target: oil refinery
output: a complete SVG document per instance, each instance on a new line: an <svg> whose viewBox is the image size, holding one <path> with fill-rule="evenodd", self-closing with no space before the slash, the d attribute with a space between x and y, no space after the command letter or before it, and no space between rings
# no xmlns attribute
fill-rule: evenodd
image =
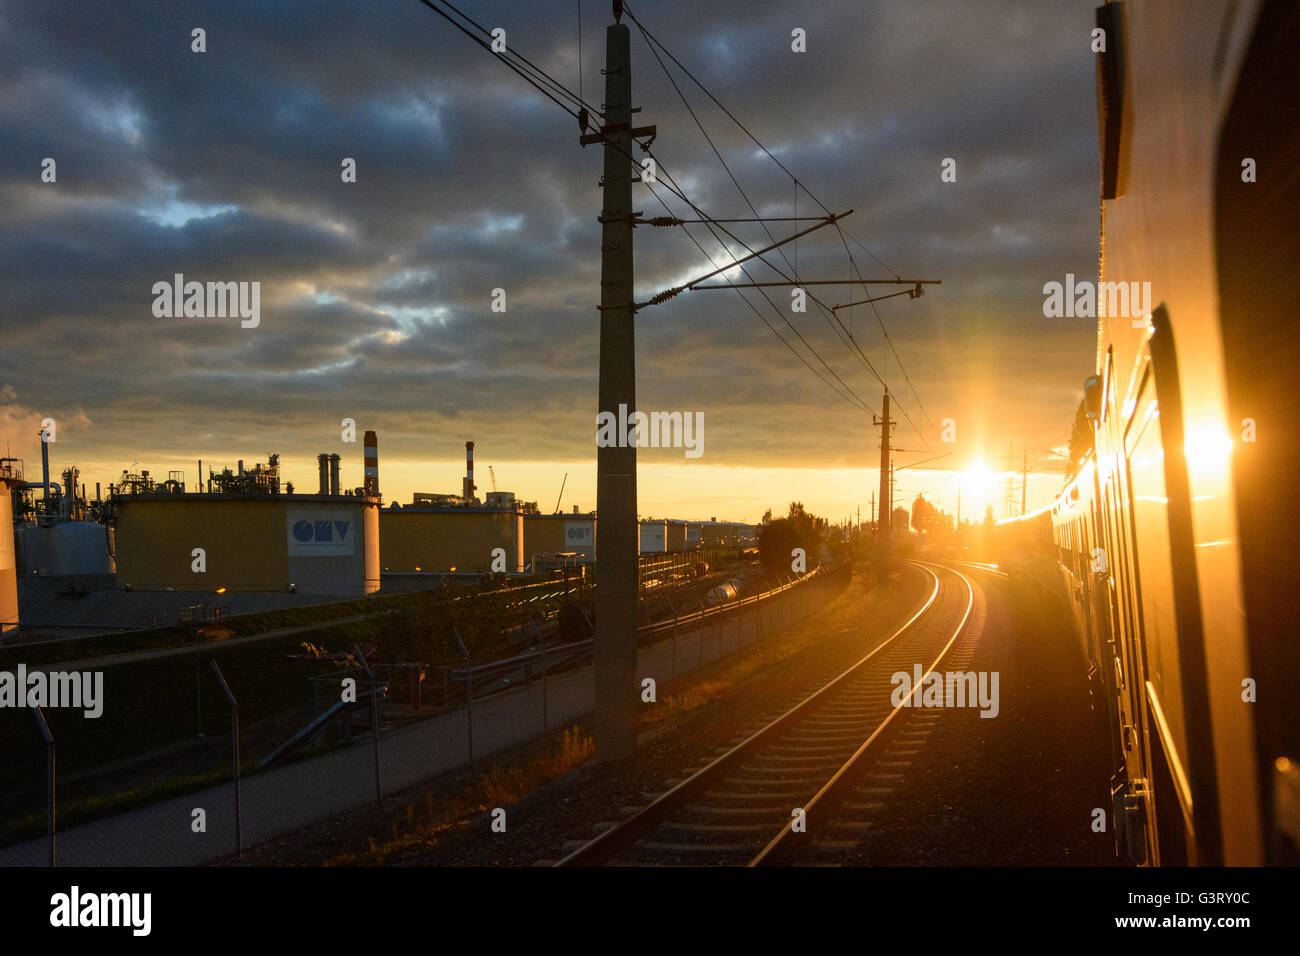
<svg viewBox="0 0 1300 956"><path fill-rule="evenodd" d="M458 493L415 492L408 503L382 501L377 433L365 431L360 462L348 463L339 452L318 453L315 493L303 493L283 477L280 455L217 470L197 462L197 482L174 469L161 481L148 470L123 470L118 481L88 489L74 463L61 468L61 482L51 479L50 445L40 433L41 480L26 480L22 458L0 461L3 509L0 518L0 618L7 639L22 627L38 636L73 635L171 624L188 605L217 596L234 613L349 600L381 592L441 587L451 580L476 581L487 575L530 575L596 561L596 512L541 513L536 503L495 488L480 496L474 473L474 441L465 442L465 470ZM741 548L755 543L754 526L727 522L647 519L638 523L642 554L673 553L703 548ZM343 476L349 466L361 468L361 484L344 488Z"/></svg>

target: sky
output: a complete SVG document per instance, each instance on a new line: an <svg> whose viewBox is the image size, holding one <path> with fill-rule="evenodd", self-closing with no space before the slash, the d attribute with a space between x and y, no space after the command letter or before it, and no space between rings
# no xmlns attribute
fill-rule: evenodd
<svg viewBox="0 0 1300 956"><path fill-rule="evenodd" d="M459 493L466 440L475 440L480 494L496 484L548 509L595 508L601 148L579 146L576 121L418 1L0 3L0 443L39 478L41 420L55 419L52 472L75 463L91 488L142 468L156 476L263 461L274 450L299 491L314 491L317 453L341 453L345 488L361 485L361 445L342 442L342 419L377 432L384 500L408 502L413 491ZM1029 455L1029 508L1045 504L1062 484L1059 459L1096 349L1092 320L1043 317L1044 283L1096 275L1098 183L1091 2L648 0L629 4L641 23L803 184L805 192L665 56L679 87L731 170L724 169L635 24L630 24L636 123L657 125L654 155L698 209L720 218L810 216L853 209L842 236L830 225L766 257L803 279L900 276L943 280L916 300L904 296L828 316L814 305L793 313L790 290L726 292L688 292L637 314L637 406L704 416L702 454L651 447L639 452L639 511L644 516L754 520L795 500L834 521L868 511L877 479L881 378L894 394L896 465L946 456L898 473L897 504L922 492L951 513L961 484L963 519L1004 496L1007 456ZM600 106L607 1L583 0L580 58L577 1L465 2L459 7L566 86ZM184 280L260 283L257 327L233 317L157 316L154 285ZM636 230L637 300L714 268L681 228ZM862 298L862 286L807 287L828 306ZM771 242L760 224L727 226L752 249ZM728 255L700 224L685 227L721 265ZM665 213L646 185L634 185L634 209ZM679 217L696 215L660 185L655 191ZM493 289L505 289L505 312L493 311ZM955 183L941 180L945 159L955 160ZM346 158L355 160L356 182L342 181ZM796 227L777 221L767 226L780 239ZM193 29L204 29L205 52L194 52ZM779 278L757 263L752 280Z"/></svg>

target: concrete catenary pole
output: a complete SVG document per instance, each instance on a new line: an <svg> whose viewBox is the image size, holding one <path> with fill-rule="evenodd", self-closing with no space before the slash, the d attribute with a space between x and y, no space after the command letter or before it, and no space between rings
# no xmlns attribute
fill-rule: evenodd
<svg viewBox="0 0 1300 956"><path fill-rule="evenodd" d="M890 554L890 534L892 503L890 492L891 477L890 470L890 422L889 394L886 390L883 397L882 417L876 420L881 427L880 459L879 516L876 541L877 585L883 589L888 587L889 558Z"/></svg>
<svg viewBox="0 0 1300 956"><path fill-rule="evenodd" d="M617 441L598 448L596 633L595 648L595 758L602 762L628 757L635 751L637 707L636 666L638 548L636 446L625 447L624 434ZM630 157L632 153L631 119L630 30L620 22L607 27L602 253L600 316L599 411L611 413L620 426L636 409L633 296L633 237Z"/></svg>

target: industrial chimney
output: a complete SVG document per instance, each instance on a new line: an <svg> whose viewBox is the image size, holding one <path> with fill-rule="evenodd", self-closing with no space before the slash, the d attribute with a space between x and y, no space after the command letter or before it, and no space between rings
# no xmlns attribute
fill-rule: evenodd
<svg viewBox="0 0 1300 956"><path fill-rule="evenodd" d="M327 453L320 453L318 457L319 483L319 489L318 493L323 496L328 495L330 490L329 479L329 457Z"/></svg>
<svg viewBox="0 0 1300 956"><path fill-rule="evenodd" d="M364 435L364 476L363 483L365 495L369 497L379 497L377 446L377 436L375 431L366 431Z"/></svg>
<svg viewBox="0 0 1300 956"><path fill-rule="evenodd" d="M329 454L329 493L336 496L341 494L340 485L340 456L336 453Z"/></svg>
<svg viewBox="0 0 1300 956"><path fill-rule="evenodd" d="M473 480L473 459L474 441L466 441L466 476L463 480L463 486L462 497L467 501L473 500L476 487Z"/></svg>
<svg viewBox="0 0 1300 956"><path fill-rule="evenodd" d="M42 462L42 493L46 515L51 514L49 464L48 441L48 434L43 430L39 433L41 440Z"/></svg>

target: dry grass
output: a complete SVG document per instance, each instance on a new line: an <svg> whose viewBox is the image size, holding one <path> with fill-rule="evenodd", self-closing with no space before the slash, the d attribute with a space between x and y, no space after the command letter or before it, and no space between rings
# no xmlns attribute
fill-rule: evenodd
<svg viewBox="0 0 1300 956"><path fill-rule="evenodd" d="M426 792L422 807L418 811L415 803L406 803L400 811L401 821L392 821L388 838L377 840L372 836L365 851L359 853L345 852L324 860L324 866L385 865L398 860L410 851L420 851L434 847L450 833L468 827L473 817L494 808L508 805L529 795L540 785L580 767L594 757L594 739L575 725L563 733L555 745L533 759L518 765L494 764L456 794L441 799L435 809L433 792Z"/></svg>

